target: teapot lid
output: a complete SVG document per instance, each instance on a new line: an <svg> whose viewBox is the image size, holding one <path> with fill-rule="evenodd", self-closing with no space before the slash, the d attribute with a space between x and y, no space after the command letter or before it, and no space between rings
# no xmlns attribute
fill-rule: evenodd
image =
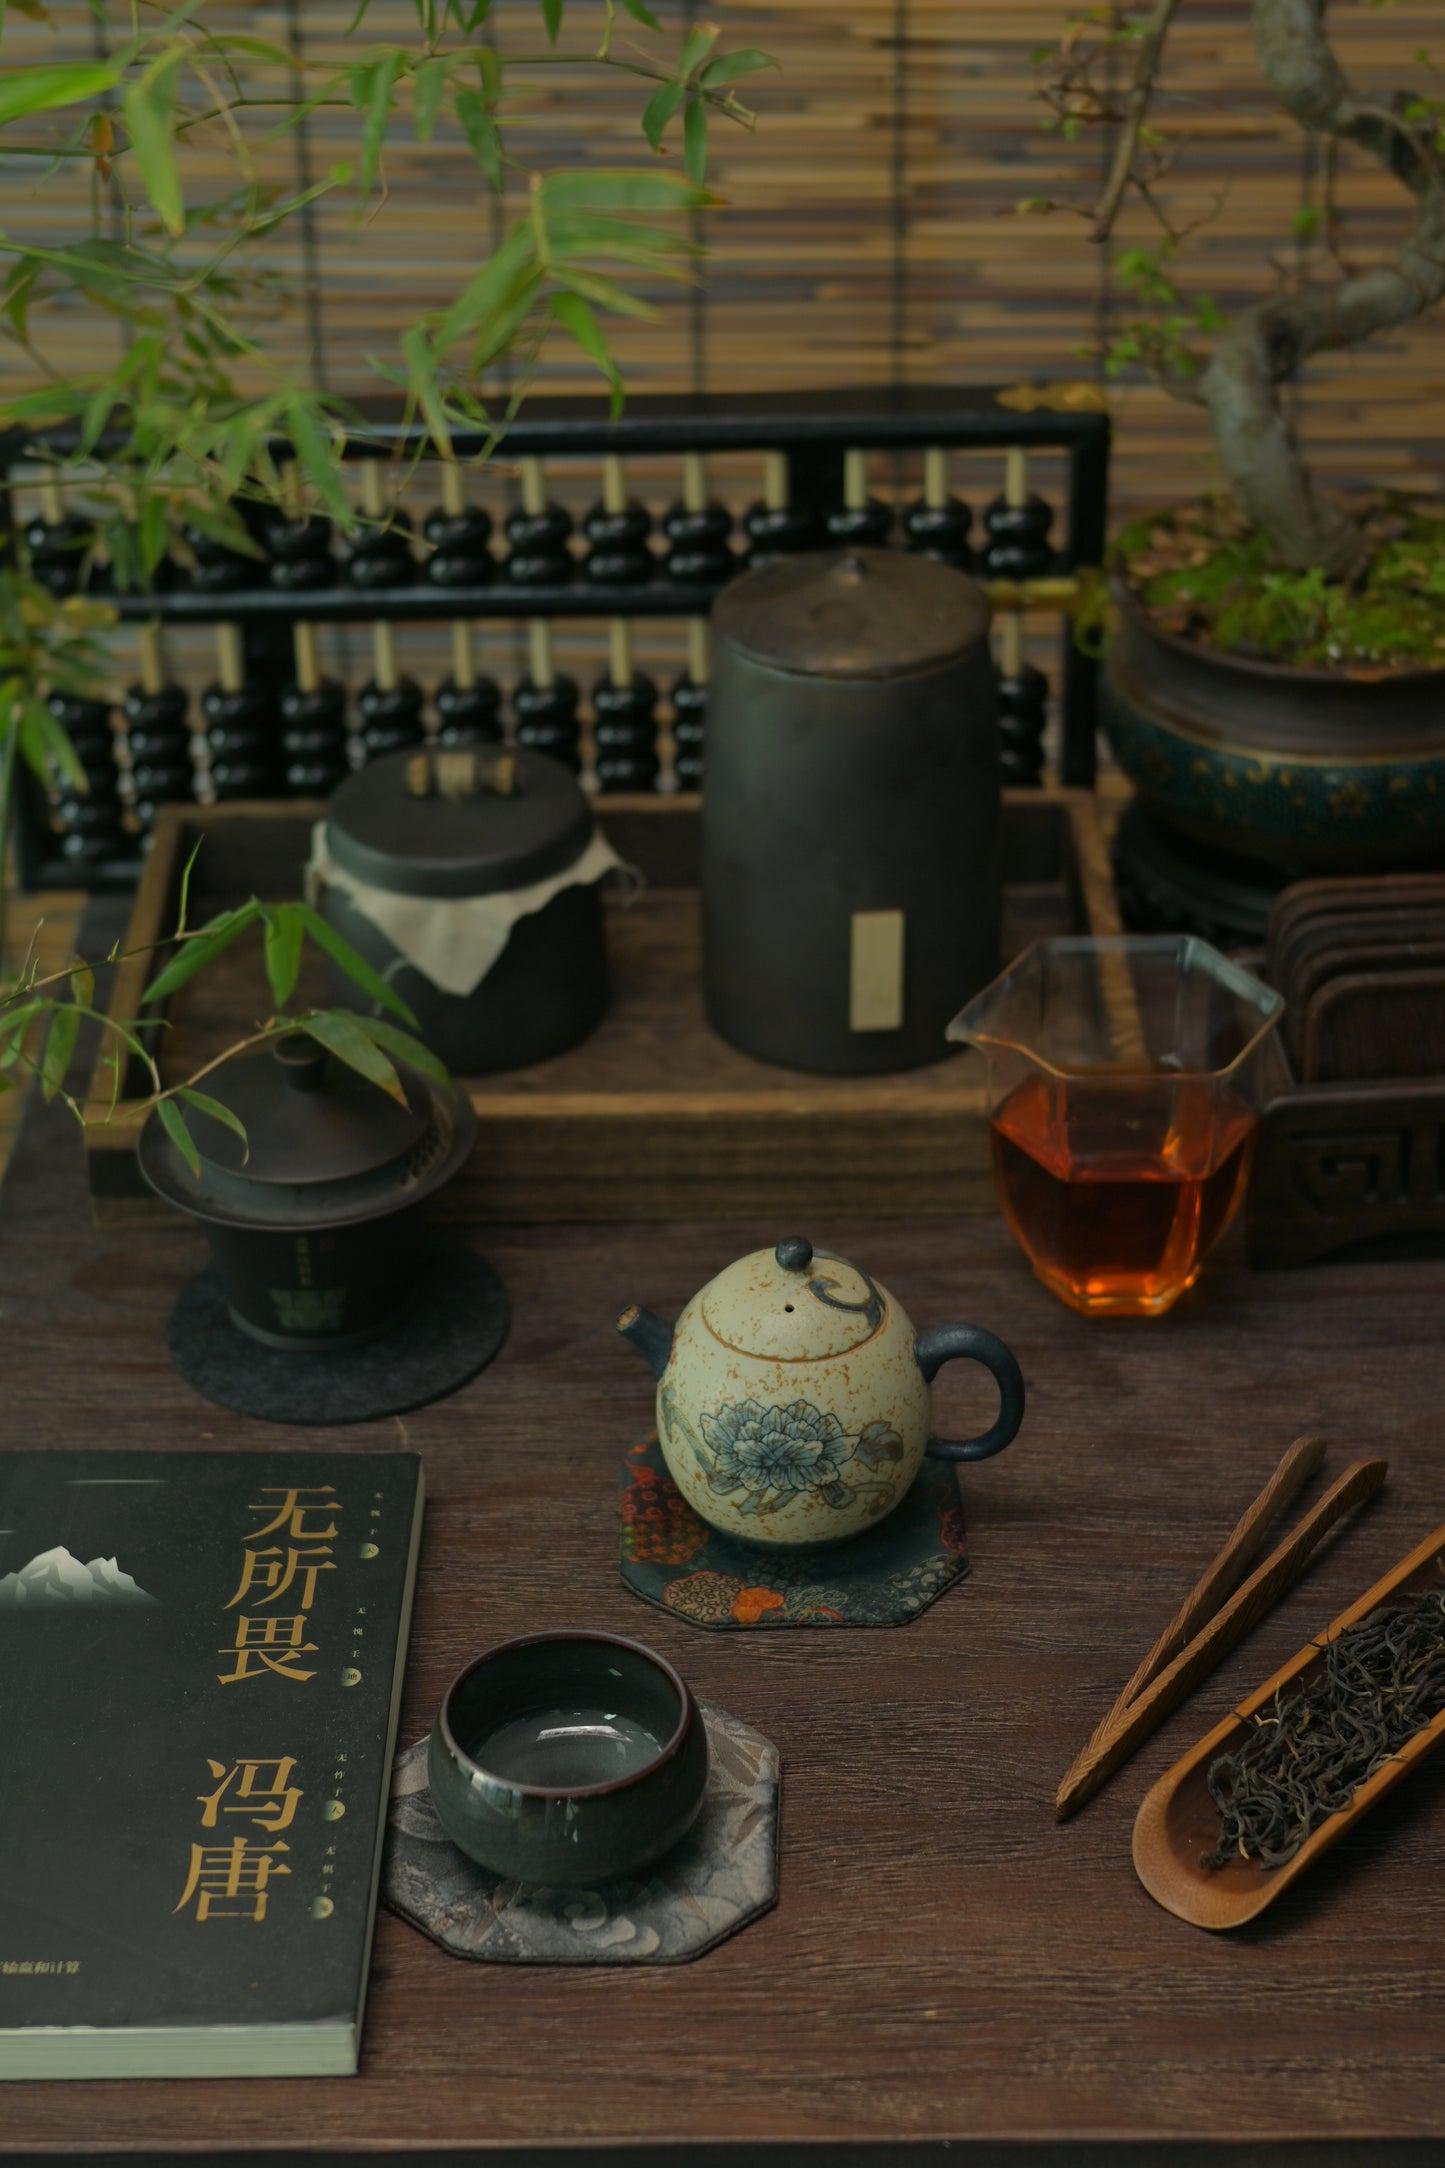
<svg viewBox="0 0 1445 2168"><path fill-rule="evenodd" d="M704 1323L717 1340L741 1355L789 1361L814 1361L842 1355L862 1345L879 1329L888 1311L888 1296L859 1268L831 1253L815 1252L807 1240L794 1237L748 1255L723 1270L701 1291L700 1306Z"/></svg>

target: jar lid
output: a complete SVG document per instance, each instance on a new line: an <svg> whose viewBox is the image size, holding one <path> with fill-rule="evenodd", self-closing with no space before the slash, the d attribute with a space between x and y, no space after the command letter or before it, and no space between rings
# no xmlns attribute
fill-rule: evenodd
<svg viewBox="0 0 1445 2168"><path fill-rule="evenodd" d="M182 1111L201 1161L194 1173L153 1110L141 1132L137 1153L142 1176L166 1201L206 1221L232 1226L318 1228L361 1222L422 1200L454 1173L470 1145L476 1125L469 1103L457 1087L434 1086L417 1072L398 1066L405 1105L298 1033L267 1050L226 1063L207 1081L210 1096L242 1122L245 1142L220 1120L190 1106Z"/></svg>
<svg viewBox="0 0 1445 2168"><path fill-rule="evenodd" d="M719 595L712 612L713 637L736 651L776 669L802 675L853 678L892 677L939 666L974 646L987 632L991 613L984 589L958 570L902 550L860 548L844 552L807 554L765 565L733 582Z"/></svg>
<svg viewBox="0 0 1445 2168"><path fill-rule="evenodd" d="M717 1340L745 1356L804 1362L830 1358L857 1348L881 1327L888 1310L888 1297L861 1269L830 1253L814 1252L809 1241L794 1237L744 1257L716 1276L700 1293L703 1322Z"/></svg>
<svg viewBox="0 0 1445 2168"><path fill-rule="evenodd" d="M546 755L519 749L515 755L516 788L506 796L484 788L471 796L412 795L406 773L416 754L407 750L383 756L345 778L326 802L325 843L338 868L359 882L388 891L434 897L469 897L528 887L571 866L591 841L595 826L589 801L571 772Z"/></svg>

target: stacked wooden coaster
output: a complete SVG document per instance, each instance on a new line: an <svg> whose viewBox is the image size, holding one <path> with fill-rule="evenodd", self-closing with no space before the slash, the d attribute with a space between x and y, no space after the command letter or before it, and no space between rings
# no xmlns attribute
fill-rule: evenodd
<svg viewBox="0 0 1445 2168"><path fill-rule="evenodd" d="M1286 999L1284 1030L1294 1075L1301 1084L1445 1075L1445 874L1310 879L1285 889L1272 907L1267 934L1266 974Z"/></svg>

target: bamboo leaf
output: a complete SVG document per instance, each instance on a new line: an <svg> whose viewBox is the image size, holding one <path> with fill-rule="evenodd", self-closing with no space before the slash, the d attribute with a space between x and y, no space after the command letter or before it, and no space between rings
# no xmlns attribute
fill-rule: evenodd
<svg viewBox="0 0 1445 2168"><path fill-rule="evenodd" d="M614 418L622 411L624 394L620 374L591 306L581 295L572 290L554 295L551 305L553 314L583 352L593 360L608 382L611 395L611 411Z"/></svg>
<svg viewBox="0 0 1445 2168"><path fill-rule="evenodd" d="M157 1104L157 1112L163 1127L193 1175L198 1177L200 1173L200 1159L197 1147L174 1100L170 1098L163 1098Z"/></svg>
<svg viewBox="0 0 1445 2168"><path fill-rule="evenodd" d="M657 18L642 0L622 0L623 5L629 15L650 29L659 30L661 26Z"/></svg>
<svg viewBox="0 0 1445 2168"><path fill-rule="evenodd" d="M720 32L715 26L703 24L691 31L685 41L678 61L678 74L685 82L702 63L717 42Z"/></svg>
<svg viewBox="0 0 1445 2168"><path fill-rule="evenodd" d="M81 795L88 795L90 788L90 780L65 728L46 703L34 697L36 725L44 744L46 754L60 775Z"/></svg>
<svg viewBox="0 0 1445 2168"><path fill-rule="evenodd" d="M304 936L304 928L293 907L284 904L263 907L265 965L275 1010L284 1011L298 980Z"/></svg>
<svg viewBox="0 0 1445 2168"><path fill-rule="evenodd" d="M179 236L184 230L184 206L172 132L176 75L180 62L179 54L166 60L127 87L123 97L123 115L145 189L160 220L172 235Z"/></svg>
<svg viewBox="0 0 1445 2168"><path fill-rule="evenodd" d="M204 839L198 838L188 856L182 871L178 900L177 935L184 933L186 929L190 884L193 870Z"/></svg>
<svg viewBox="0 0 1445 2168"><path fill-rule="evenodd" d="M500 135L483 98L469 87L457 90L456 101L457 117L478 164L486 175L493 188L500 194L503 189L502 152Z"/></svg>
<svg viewBox="0 0 1445 2168"><path fill-rule="evenodd" d="M360 1027L356 1017L333 1011L316 1011L298 1020L298 1027L349 1067L377 1085L403 1106L407 1104L405 1092L393 1063Z"/></svg>
<svg viewBox="0 0 1445 2168"><path fill-rule="evenodd" d="M32 998L11 1009L8 1013L0 1014L0 1068L8 1068L17 1060L23 1048L25 1038L32 1023L47 1005L43 999Z"/></svg>
<svg viewBox="0 0 1445 2168"><path fill-rule="evenodd" d="M706 90L715 90L751 74L767 69L779 67L779 63L760 49L743 48L708 63L701 71L698 78L700 87Z"/></svg>
<svg viewBox="0 0 1445 2168"><path fill-rule="evenodd" d="M73 1006L60 1006L53 1014L39 1066L43 1099L53 1101L61 1089L74 1053L80 1022L80 1012Z"/></svg>
<svg viewBox="0 0 1445 2168"><path fill-rule="evenodd" d="M384 1051L435 1081L444 1084L450 1081L447 1069L437 1056L420 1040L380 1019L358 1014L354 1019L360 1029Z"/></svg>
<svg viewBox="0 0 1445 2168"><path fill-rule="evenodd" d="M515 226L490 259L466 285L441 320L435 335L435 346L439 352L501 310L532 263L536 240L528 221Z"/></svg>
<svg viewBox="0 0 1445 2168"><path fill-rule="evenodd" d="M232 1131L244 1145L248 1142L244 1125L234 1111L217 1100L191 1086L178 1086L175 1091L175 1097L186 1102Z"/></svg>
<svg viewBox="0 0 1445 2168"><path fill-rule="evenodd" d="M143 997L148 1003L167 999L210 963L261 917L261 905L253 899L245 905L219 915L196 933L189 936L147 988Z"/></svg>
<svg viewBox="0 0 1445 2168"><path fill-rule="evenodd" d="M434 446L446 458L452 457L451 436L444 405L437 388L435 359L423 325L413 325L402 335L402 351L407 367L406 379L417 400Z"/></svg>
<svg viewBox="0 0 1445 2168"><path fill-rule="evenodd" d="M433 135L449 73L449 63L444 59L433 58L423 62L414 70L415 93L414 118L417 141L428 143Z"/></svg>
<svg viewBox="0 0 1445 2168"><path fill-rule="evenodd" d="M555 46L560 31L563 14L563 0L540 0L542 16L550 44Z"/></svg>
<svg viewBox="0 0 1445 2168"><path fill-rule="evenodd" d="M355 510L341 485L337 461L330 438L318 425L304 394L298 393L287 402L286 417L287 433L301 466L315 484L328 512L345 531L355 525Z"/></svg>
<svg viewBox="0 0 1445 2168"><path fill-rule="evenodd" d="M94 973L85 962L78 962L72 972L68 988L71 1001L83 1010L89 1010L93 1006L95 987Z"/></svg>
<svg viewBox="0 0 1445 2168"><path fill-rule="evenodd" d="M371 69L363 131L361 164L357 183L360 200L364 204L370 194L380 160L394 87L404 56L400 49L391 49Z"/></svg>
<svg viewBox="0 0 1445 2168"><path fill-rule="evenodd" d="M656 321L659 313L654 306L628 291L612 280L591 272L569 267L567 274L568 284L578 293L598 307L641 321Z"/></svg>
<svg viewBox="0 0 1445 2168"><path fill-rule="evenodd" d="M23 68L0 75L0 124L41 112L85 102L116 86L121 70L116 63L84 63Z"/></svg>
<svg viewBox="0 0 1445 2168"><path fill-rule="evenodd" d="M644 109L641 124L645 136L654 151L660 151L665 130L681 102L685 88L681 81L674 80L663 84L649 99Z"/></svg>
<svg viewBox="0 0 1445 2168"><path fill-rule="evenodd" d="M374 1001L398 1016L413 1029L418 1028L418 1019L408 1005L359 953L309 905L297 903L290 907L300 920L306 932L340 969Z"/></svg>
<svg viewBox="0 0 1445 2168"><path fill-rule="evenodd" d="M690 179L699 186L705 177L707 154L707 109L705 99L698 97L689 101L684 118L684 166Z"/></svg>

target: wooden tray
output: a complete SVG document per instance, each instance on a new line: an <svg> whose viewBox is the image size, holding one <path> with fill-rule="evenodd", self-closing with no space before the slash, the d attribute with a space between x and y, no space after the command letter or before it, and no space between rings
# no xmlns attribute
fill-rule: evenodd
<svg viewBox="0 0 1445 2168"><path fill-rule="evenodd" d="M664 1220L985 1211L994 1208L980 1063L965 1053L899 1076L860 1080L809 1077L754 1060L713 1035L704 1018L700 977L699 798L599 799L597 817L620 854L644 873L648 887L632 904L609 901L608 937L613 1000L601 1027L578 1049L532 1068L470 1083L481 1126L476 1152L444 1200L450 1217L506 1222ZM248 895L295 896L319 804L268 802L165 808L135 901L125 949L157 943L174 922L181 868L200 839L189 899L193 924ZM1118 918L1094 799L1086 791L1022 790L1004 794L1005 954L1039 937L1073 931L1118 932ZM168 1005L160 1061L167 1079L185 1076L267 1009L259 945L246 939ZM139 1073L127 1076L115 1119L86 1133L95 1217L108 1225L171 1216L141 1183L134 1160ZM144 955L119 966L110 1013L130 1020L144 1015L143 988L158 966ZM316 963L298 988L297 1003L326 999ZM109 1095L109 1075L98 1070L91 1090Z"/></svg>

